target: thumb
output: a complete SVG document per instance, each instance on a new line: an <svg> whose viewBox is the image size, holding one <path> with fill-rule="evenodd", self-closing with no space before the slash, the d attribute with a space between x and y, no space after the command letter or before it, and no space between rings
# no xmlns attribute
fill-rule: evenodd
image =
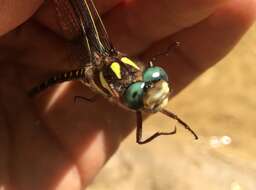
<svg viewBox="0 0 256 190"><path fill-rule="evenodd" d="M23 1L17 0L0 0L0 36L4 35L6 33L15 28L24 22L29 18L30 18L43 2L45 0L21 0Z"/></svg>

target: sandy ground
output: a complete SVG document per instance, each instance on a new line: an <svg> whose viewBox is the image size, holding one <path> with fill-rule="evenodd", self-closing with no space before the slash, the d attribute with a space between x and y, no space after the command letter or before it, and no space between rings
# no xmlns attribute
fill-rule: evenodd
<svg viewBox="0 0 256 190"><path fill-rule="evenodd" d="M189 123L190 123L200 136L200 141L194 141L191 135L180 127L177 136L163 137L148 145L140 146L135 143L135 133L131 134L127 140L123 144L115 156L111 159L89 189L87 190L199 190L256 190L256 140L256 26L254 26L242 40L240 44L223 60L215 67L208 71L187 88L177 97L172 100L169 105L169 109L177 113ZM159 114L148 119L143 125L147 125L146 134L150 134L157 128L153 128L160 122L170 126L170 120Z"/></svg>

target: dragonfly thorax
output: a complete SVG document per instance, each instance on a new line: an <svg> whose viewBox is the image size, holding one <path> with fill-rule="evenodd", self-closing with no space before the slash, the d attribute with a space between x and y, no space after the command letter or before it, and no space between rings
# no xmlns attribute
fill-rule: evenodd
<svg viewBox="0 0 256 190"><path fill-rule="evenodd" d="M128 86L134 82L142 80L142 76L143 68L137 63L136 63L127 57L125 56L118 55L118 56L109 57L105 57L105 58L101 60L101 66L97 69L95 71L95 76L94 80L97 82L98 86L107 96L111 96L119 100L123 95Z"/></svg>

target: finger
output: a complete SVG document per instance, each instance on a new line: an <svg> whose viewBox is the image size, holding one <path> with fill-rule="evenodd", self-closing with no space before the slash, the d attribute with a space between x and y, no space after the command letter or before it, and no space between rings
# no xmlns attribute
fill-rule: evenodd
<svg viewBox="0 0 256 190"><path fill-rule="evenodd" d="M1 93L0 101L8 123L9 139L10 147L9 152L10 158L8 168L10 171L11 189L81 189L80 177L76 165L76 163L66 150L53 135L50 130L46 128L41 120L35 114L30 102L20 88L20 84L16 79L16 75L13 70L5 69L5 74L1 76L0 95Z"/></svg>
<svg viewBox="0 0 256 190"><path fill-rule="evenodd" d="M221 8L217 11L210 17L202 23L192 28L186 30L174 36L174 39L182 39L181 44L184 40L184 45L182 51L187 52L186 55L197 64L195 66L202 70L208 68L210 64L212 64L218 61L228 53L237 43L243 35L254 22L256 15L256 0L237 0L227 4L227 5Z"/></svg>
<svg viewBox="0 0 256 190"><path fill-rule="evenodd" d="M61 68L64 68L66 64L62 62L64 62L62 58L65 57L65 53L63 55L62 53L58 54L58 52L62 52L66 52L65 48L61 48L62 45L64 47L62 42L61 44L56 46L54 42L58 40L53 40L54 37L50 37L48 40L48 35L43 35L43 33L32 40L31 41L31 37L36 37L36 32L33 33L35 34L28 37L25 43L22 40L21 44L27 44L25 45L30 46L25 49L29 50L31 46L33 50L33 55L27 56L29 59L29 63L45 66L48 68L55 69L51 66L56 66L56 68L60 68L59 65L61 65ZM39 60L37 60L32 58L39 57L38 55L43 54L47 55L48 52L50 54L49 55L53 54L54 51L55 54L57 59L57 56L61 61L56 61L58 62L51 61L51 56L44 56L39 58L43 58ZM206 7L213 7L213 5L212 1L200 1L202 5L198 7L203 7L208 10L209 8ZM48 3L44 4L45 10L52 10L49 8L54 8L53 2L52 1L48 1ZM186 7L190 7L186 4L187 0L182 3L175 3L177 4L177 8L182 9L180 8L184 6ZM48 17L55 18L57 17L52 16L55 14L55 10L53 10L49 12ZM220 1L215 0L215 6L219 5ZM115 0L111 1L112 5L118 2L119 1ZM136 43L132 43L134 39L132 40L128 40L133 44L131 45L135 47ZM122 23L118 23L121 24L117 27L119 28L124 28ZM159 14L159 20L161 20L163 15ZM49 21L54 25L53 23L57 23L58 21L54 20L56 21ZM15 40L14 43L18 45L19 40ZM118 18L114 17L113 19L120 21ZM23 28L23 33L27 34L24 29ZM122 42L122 35L120 38L121 44ZM137 48L133 48L139 51L139 47ZM58 63L56 64L48 64L50 63ZM100 6L102 1L100 1L99 4ZM119 33L117 33L118 35L114 35L118 37ZM188 12L186 9L183 11ZM191 13L189 14L192 14L192 10L190 11ZM129 32L125 32L126 35ZM170 10L166 10L167 12ZM128 44L128 46L130 45L132 44ZM44 10L44 8L41 9ZM25 37L22 38L25 39ZM137 20L136 18L135 21ZM63 50L58 50L61 49ZM43 64L38 64L41 63ZM71 65L73 64L68 64Z"/></svg>
<svg viewBox="0 0 256 190"><path fill-rule="evenodd" d="M155 41L157 41L185 28L193 25L208 17L211 14L220 6L230 0L196 0L190 1L184 0L164 1L166 0L154 1L155 0L145 1L134 0L132 1L128 1L117 7L103 19L105 22L115 45L121 50L128 53L136 54L144 50Z"/></svg>
<svg viewBox="0 0 256 190"><path fill-rule="evenodd" d="M174 41L179 41L182 45L176 50L170 53L169 57L164 56L158 61L163 63L163 67L167 68L175 85L176 92L187 84L197 76L225 56L235 45L255 20L256 6L256 1L252 0L238 0L231 2L217 11L211 16L209 18L193 27L184 30L158 43L155 48L147 51L144 58L149 58L156 52L162 51L163 47L168 47L169 44Z"/></svg>
<svg viewBox="0 0 256 190"><path fill-rule="evenodd" d="M172 10L180 10L173 17L171 14L171 20L178 23L183 21L183 24L178 24L184 28L184 18L191 18L186 24L187 25L191 22L202 19L201 17L208 15L216 7L223 3L224 1L217 0L213 1L198 0L200 4L197 4L200 10L191 7L189 2L184 0L171 3L167 8L162 1L157 2L153 1L145 4L150 7L145 7L141 10L145 3L141 4L142 1L132 1L134 2L133 6L129 5L126 6L122 5L127 13L123 14L122 8L118 8L106 22L111 21L116 24L110 26L110 30L113 26L112 32L117 32L115 33L119 35L114 35L115 39L126 48L131 47L138 52L141 51L141 47L145 48L149 44L137 39L131 37L134 36L129 36L129 39L122 35L129 35L129 32L127 32L126 24L123 24L125 19L124 15L134 15L141 14L140 17L145 19L138 23L138 19L130 16L127 22L135 22L134 29L138 28L138 33L153 32L151 33L157 32L160 36L153 35L158 39L166 35L165 26L173 26L165 22L169 22L170 18L166 19L166 15ZM47 43L46 34L41 39L42 34L38 39L34 39L33 42L30 40L25 44L29 44L33 43L33 56L29 56L31 63L37 64L41 62L49 68L53 68L48 64L44 64L52 59L47 60L45 55L41 60L30 59L36 57L37 53L36 52L42 53L47 52L59 52L55 45L49 47L44 50L40 47L47 47L42 44L51 44L51 42L56 40L48 40L49 43ZM53 1L49 1L45 3L40 12L42 12L41 17L37 18L47 18L50 23L47 24L51 25L53 30L58 30L61 28L54 28L58 22L56 19L56 13ZM159 28L154 25L149 18L148 12L156 12L155 18L157 18L160 23L158 26L164 25L161 35L159 32ZM113 6L120 1L117 0L112 0L108 5ZM102 3L102 1L98 1L99 7L106 7L106 3ZM118 31L114 31L119 28L124 29L124 32L119 33ZM58 61L56 65L57 66L61 64L62 69L65 64ZM124 38L129 40L129 44L123 41ZM58 55L59 60L65 60L59 57L63 57L64 53L63 55ZM178 30L178 28L171 27L170 30ZM186 16L182 15L184 11L188 15ZM191 15L196 14L195 18L190 16ZM151 43L157 39L151 39ZM151 7L156 4L158 7ZM149 30L144 31L145 27ZM37 47L40 49L37 52ZM43 13L45 9L46 13ZM49 19L49 17L54 19ZM41 40L44 38L46 40ZM27 50L30 48L26 48ZM141 11L146 10L148 11Z"/></svg>
<svg viewBox="0 0 256 190"><path fill-rule="evenodd" d="M0 111L0 150L0 186L4 189L9 189L10 187L10 173L9 169L10 159L10 137L8 133L8 127L5 117L4 119L4 114L2 108Z"/></svg>
<svg viewBox="0 0 256 190"><path fill-rule="evenodd" d="M35 13L35 12L39 7L42 4L43 0L25 0L21 1L11 0L1 0L0 3L0 36L4 35L4 34L13 29L24 22Z"/></svg>
<svg viewBox="0 0 256 190"><path fill-rule="evenodd" d="M63 35L63 28L61 28L60 23L59 24L60 20L64 20L68 18L58 18L58 16L56 12L56 4L59 4L64 2L68 2L68 0L55 0L53 1L46 1L35 16L37 21L43 25L50 29L58 34ZM97 9L100 13L101 14L103 14L107 12L117 5L117 4L121 2L123 0L110 0L106 1L102 0L97 0L93 1L95 2ZM56 2L60 2L61 3L56 3Z"/></svg>
<svg viewBox="0 0 256 190"><path fill-rule="evenodd" d="M77 65L69 63L71 54L70 48L71 48L70 44L54 33L37 23L29 21L20 28L4 36L0 39L1 57L1 64L8 63L9 59L20 57L14 61L18 63L23 66L23 70L28 73L35 77L39 74L35 71L41 70L41 76L44 75L45 71L55 73L53 72L64 70L62 71L73 69L74 67L77 68ZM8 53L12 50L12 54Z"/></svg>
<svg viewBox="0 0 256 190"><path fill-rule="evenodd" d="M96 7L100 14L104 14L106 13L116 6L120 3L124 1L125 0L111 0L107 1L103 0L94 0L93 2L95 3Z"/></svg>

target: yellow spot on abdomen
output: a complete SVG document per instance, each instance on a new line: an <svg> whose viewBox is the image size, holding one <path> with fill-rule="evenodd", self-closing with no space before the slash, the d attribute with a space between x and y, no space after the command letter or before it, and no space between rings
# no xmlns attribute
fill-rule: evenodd
<svg viewBox="0 0 256 190"><path fill-rule="evenodd" d="M121 79L121 68L119 64L120 63L114 62L113 62L110 67L111 67L112 71L114 72L118 79Z"/></svg>
<svg viewBox="0 0 256 190"><path fill-rule="evenodd" d="M133 61L126 57L122 57L121 60L122 62L133 67L134 68L138 70L140 70L140 69L137 64L133 62Z"/></svg>

